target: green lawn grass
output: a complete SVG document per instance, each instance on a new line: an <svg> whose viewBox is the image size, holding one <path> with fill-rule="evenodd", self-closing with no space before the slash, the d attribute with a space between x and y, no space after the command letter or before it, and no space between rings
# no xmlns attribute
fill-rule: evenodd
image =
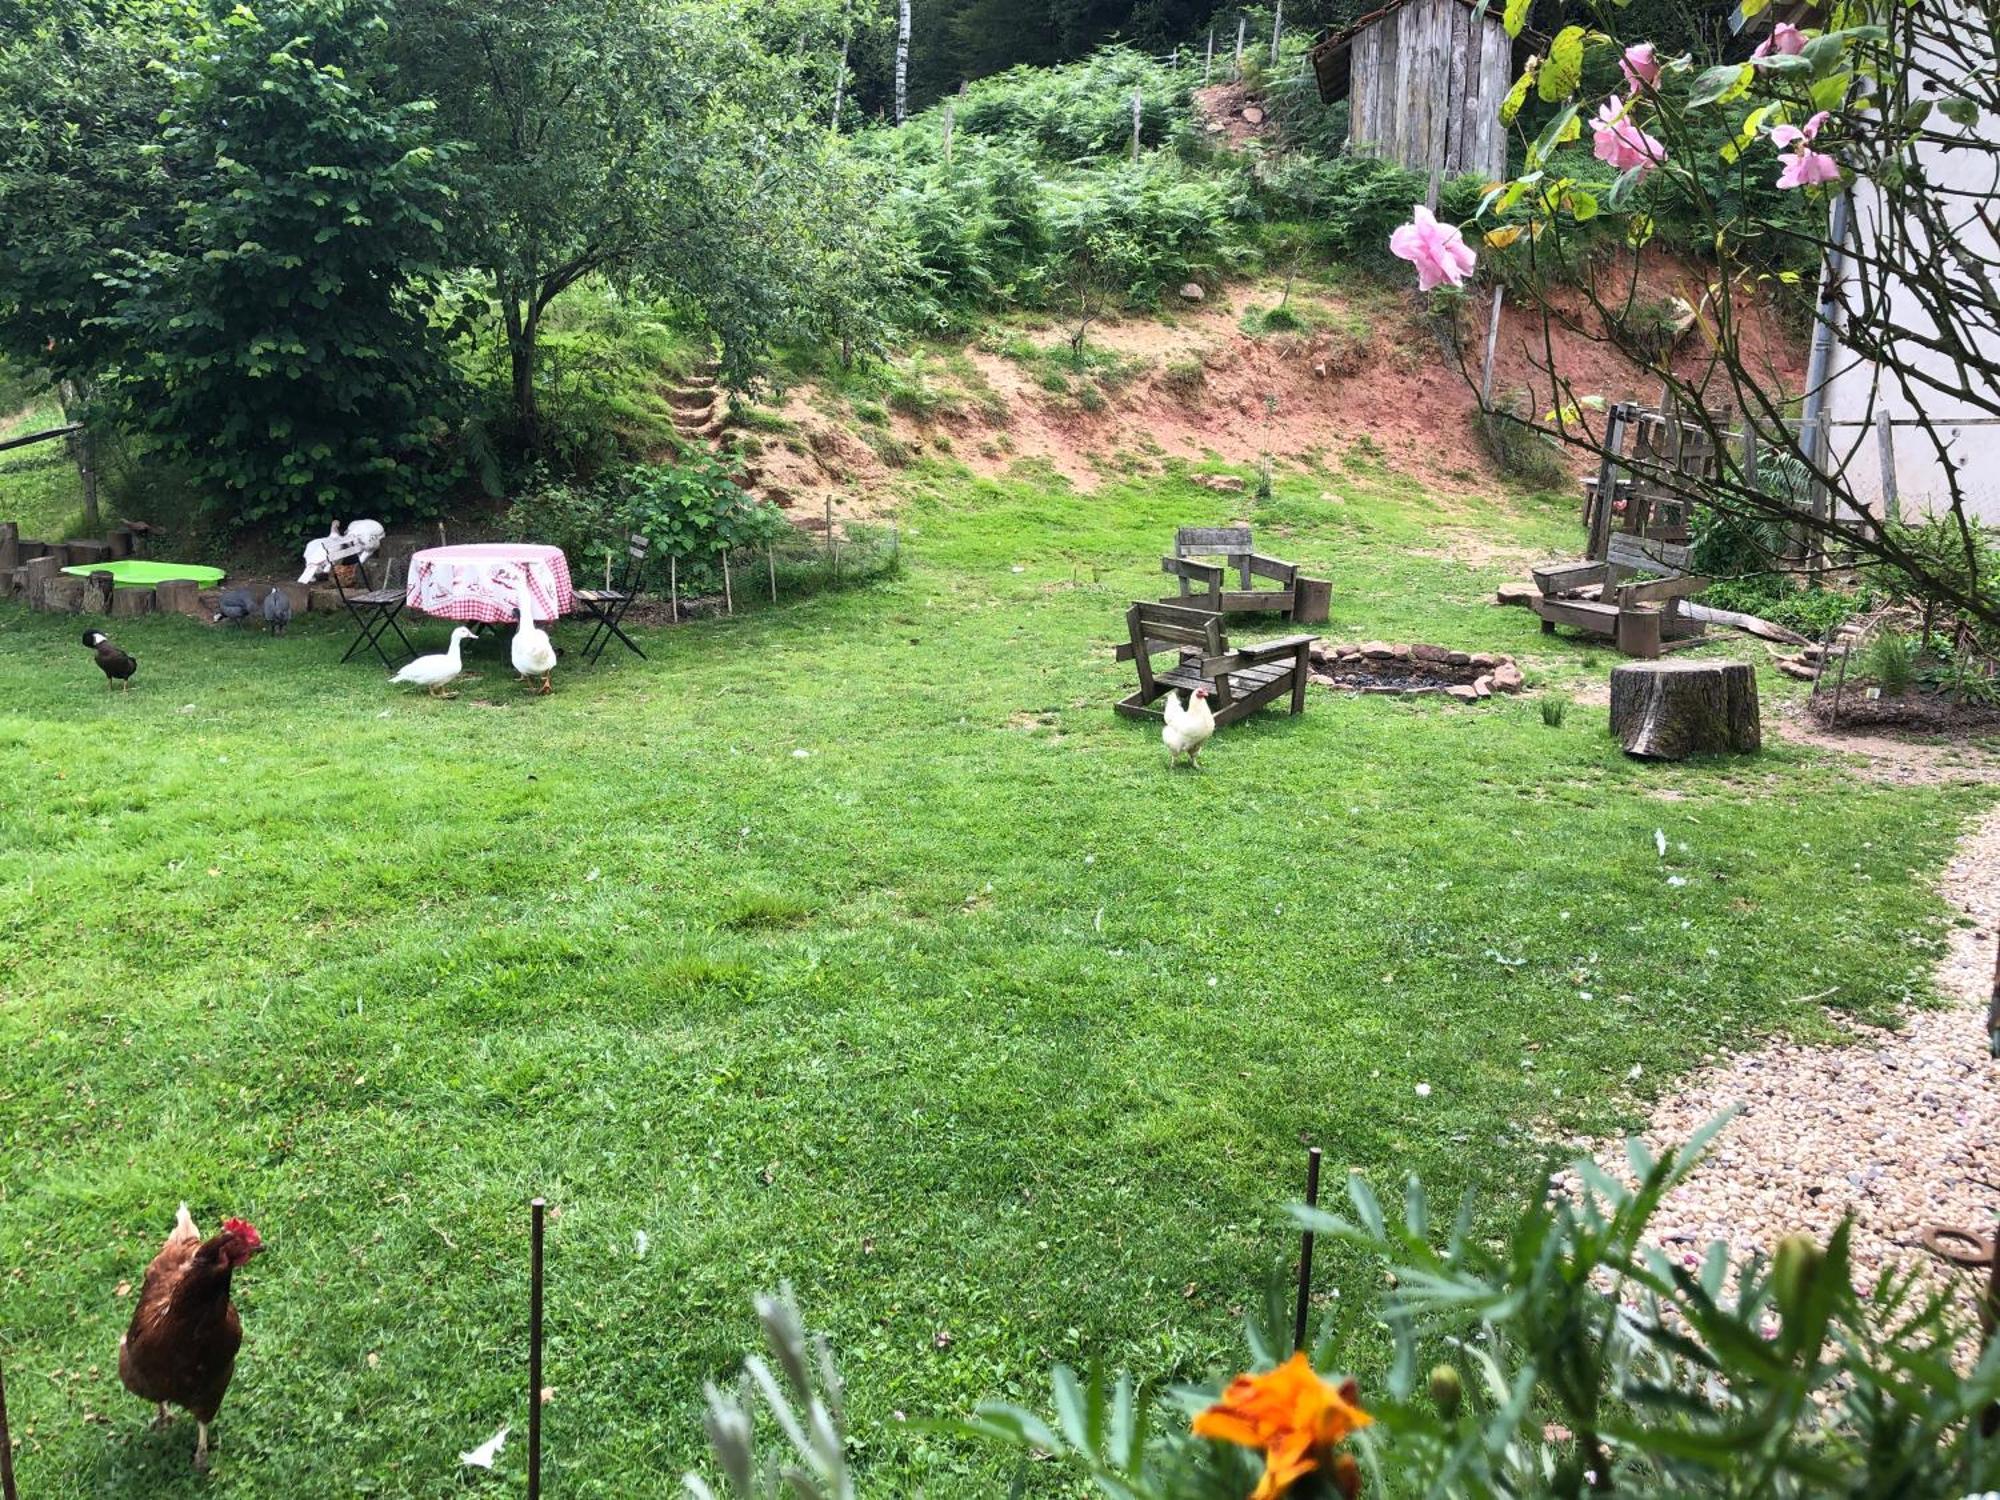
<svg viewBox="0 0 2000 1500"><path fill-rule="evenodd" d="M0 452L0 521L16 521L24 536L67 538L81 526L83 498L81 480L66 442L58 439ZM0 440L64 425L62 409L52 396L0 417Z"/></svg>
<svg viewBox="0 0 2000 1500"><path fill-rule="evenodd" d="M368 666L336 666L342 632L315 616L282 641L148 618L117 632L142 665L130 694L107 692L71 621L0 609L0 1337L25 1495L436 1496L457 1485L457 1452L514 1423L501 1473L520 1475L528 1197L551 1201L547 1473L558 1496L666 1495L701 1453L700 1392L756 1341L750 1294L787 1278L840 1353L871 1493L986 1496L1005 1487L990 1457L894 1420L957 1414L987 1394L1039 1400L1052 1359L1197 1379L1235 1359L1237 1312L1291 1238L1279 1218L1310 1144L1392 1186L1407 1170L1499 1217L1569 1133L1615 1127L1703 1054L1771 1032L1827 1033L1816 998L1879 1020L1925 989L1943 909L1927 888L1976 792L1865 784L1778 743L1754 760L1664 767L1626 761L1588 707L1547 729L1531 698L1474 707L1314 694L1308 713L1225 730L1198 773L1168 773L1155 732L1109 713L1128 682L1109 656L1128 599L1158 593L1157 555L1172 525L1250 516L1270 546L1336 579L1334 633L1523 652L1540 678L1574 684L1606 659L1485 601L1507 572L1442 561L1453 528L1522 546L1570 546L1566 503L1453 506L1367 464L1285 479L1267 505L1148 474L1082 497L1054 485L915 471L903 574L877 586L641 638L651 656L560 667L553 697L528 697L490 637L456 700L403 695ZM242 1213L270 1247L237 1282L248 1335L208 1480L189 1473L190 1424L156 1436L114 1372L132 1284L186 1197L204 1223ZM1367 1267L1323 1248L1322 1303L1364 1380L1381 1372Z"/></svg>

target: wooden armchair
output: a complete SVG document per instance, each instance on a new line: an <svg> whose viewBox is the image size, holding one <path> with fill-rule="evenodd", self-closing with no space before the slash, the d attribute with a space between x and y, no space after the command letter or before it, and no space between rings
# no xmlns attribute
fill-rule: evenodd
<svg viewBox="0 0 2000 1500"><path fill-rule="evenodd" d="M1257 553L1249 526L1220 527L1184 527L1177 529L1173 554L1162 559L1161 571L1177 579L1178 593L1160 601L1166 604L1218 613L1277 612L1291 621L1325 621L1331 586L1326 581L1303 578L1298 565ZM1260 580L1276 587L1258 587Z"/></svg>
<svg viewBox="0 0 2000 1500"><path fill-rule="evenodd" d="M1647 658L1659 656L1665 645L1699 636L1704 627L1681 610L1683 600L1706 589L1712 580L1689 572L1690 548L1615 531L1607 539L1607 560L1548 564L1532 571L1541 596L1533 606L1548 634L1561 622L1612 637L1621 654ZM1628 575L1642 571L1662 575L1638 582L1623 582ZM1593 585L1600 591L1594 600L1575 596Z"/></svg>
<svg viewBox="0 0 2000 1500"><path fill-rule="evenodd" d="M1207 686L1212 694L1210 707L1219 728L1248 716L1290 690L1290 713L1304 712L1312 635L1296 635L1232 649L1223 633L1220 614L1209 610L1135 601L1127 612L1128 641L1116 647L1117 660L1135 662L1139 683L1137 690L1116 704L1116 711L1128 717L1162 719L1165 711L1156 704L1169 692ZM1155 672L1152 657L1171 651L1178 654L1175 666Z"/></svg>

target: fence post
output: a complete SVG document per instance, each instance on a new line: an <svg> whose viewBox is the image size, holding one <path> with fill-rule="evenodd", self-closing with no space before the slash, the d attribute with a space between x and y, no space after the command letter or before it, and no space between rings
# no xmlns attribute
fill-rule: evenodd
<svg viewBox="0 0 2000 1500"><path fill-rule="evenodd" d="M1881 471L1881 490L1884 521L1892 524L1900 521L1900 508L1892 423L1889 412L1886 407L1877 412L1877 423Z"/></svg>
<svg viewBox="0 0 2000 1500"><path fill-rule="evenodd" d="M1280 46L1283 23L1283 0L1277 0L1274 12L1274 22L1270 53L1271 64L1275 67L1279 60Z"/></svg>
<svg viewBox="0 0 2000 1500"><path fill-rule="evenodd" d="M1208 31L1203 78L1203 86L1208 87L1211 78L1214 52L1214 29L1212 25Z"/></svg>
<svg viewBox="0 0 2000 1500"><path fill-rule="evenodd" d="M952 159L952 151L954 116L954 105L948 100L944 106L942 117L942 152L944 164L950 166Z"/></svg>
<svg viewBox="0 0 2000 1500"><path fill-rule="evenodd" d="M530 1331L529 1416L527 1491L530 1500L538 1500L541 1489L541 1397L543 1366L544 1280L544 1238L545 1200L537 1196L531 1203Z"/></svg>
<svg viewBox="0 0 2000 1500"><path fill-rule="evenodd" d="M733 616L733 598L729 560L729 550L726 546L721 552L721 557L725 588L725 608L728 615Z"/></svg>
<svg viewBox="0 0 2000 1500"><path fill-rule="evenodd" d="M670 621L675 624L679 623L677 572L677 556L670 556Z"/></svg>
<svg viewBox="0 0 2000 1500"><path fill-rule="evenodd" d="M1489 326L1485 349L1480 391L1480 406L1483 414L1492 410L1492 385L1504 290L1502 285L1496 282L1493 290Z"/></svg>
<svg viewBox="0 0 2000 1500"><path fill-rule="evenodd" d="M0 1496L7 1500L18 1500L11 1458L11 1444L5 1406L4 1378L0 1378Z"/></svg>
<svg viewBox="0 0 2000 1500"><path fill-rule="evenodd" d="M1132 157L1135 164L1140 158L1143 105L1142 90L1135 86L1132 97Z"/></svg>
<svg viewBox="0 0 2000 1500"><path fill-rule="evenodd" d="M774 605L777 601L778 595L775 568L775 557L773 544L767 542L767 563L771 600Z"/></svg>
<svg viewBox="0 0 2000 1500"><path fill-rule="evenodd" d="M1247 26L1247 17L1239 14L1239 21L1234 60L1235 68L1235 77L1239 82L1243 75L1243 57Z"/></svg>

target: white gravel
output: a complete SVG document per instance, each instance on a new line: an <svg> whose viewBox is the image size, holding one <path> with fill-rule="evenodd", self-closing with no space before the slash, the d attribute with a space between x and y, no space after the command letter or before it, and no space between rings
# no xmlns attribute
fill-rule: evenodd
<svg viewBox="0 0 2000 1500"><path fill-rule="evenodd" d="M1968 833L1940 880L1940 893L1974 925L1951 929L1949 950L1936 972L1945 1007L1912 1012L1897 1032L1854 1026L1853 1044L1829 1046L1776 1045L1738 1055L1692 1078L1659 1106L1643 1134L1655 1151L1671 1150L1726 1107L1740 1108L1691 1179L1667 1198L1654 1221L1654 1238L1671 1252L1697 1252L1713 1239L1728 1241L1737 1255L1771 1248L1783 1235L1800 1229L1824 1239L1845 1213L1856 1216L1852 1240L1857 1283L1868 1284L1889 1259L1939 1264L1917 1247L1919 1233L1936 1224L1991 1232L2000 1203L2000 1064L1989 1057L1985 1019L1994 975L1996 929L2000 929L2000 808ZM1613 1176L1632 1181L1620 1141L1593 1153ZM1971 1278L1957 1276L1969 1298Z"/></svg>

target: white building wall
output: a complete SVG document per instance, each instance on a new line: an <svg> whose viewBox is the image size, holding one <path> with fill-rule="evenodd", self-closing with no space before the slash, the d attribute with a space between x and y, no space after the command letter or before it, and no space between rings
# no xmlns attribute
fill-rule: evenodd
<svg viewBox="0 0 2000 1500"><path fill-rule="evenodd" d="M1831 365L1829 446L1832 463L1845 465L1849 486L1877 515L1884 513L1884 462L1894 466L1894 489L1903 518L1950 505L1951 490L1944 464L1956 466L1969 511L1987 524L2000 525L2000 423L1970 402L1919 385L1914 400L1893 377L1884 379L1876 367L1836 343ZM1866 244L1880 237L1883 209L1877 191L1864 182L1853 192L1857 232ZM1931 325L1907 284L1892 279L1886 289L1896 327L1928 330ZM1951 361L1933 351L1906 344L1904 358L1949 386L1958 379ZM1942 456L1932 435L1908 422L1922 410L1948 440ZM1892 428L1886 455L1876 423L1885 409ZM1982 157L1973 165L1983 179L1991 176L1991 159ZM1952 180L1970 187L1971 169ZM2000 348L1983 352L2000 363ZM1940 163L1941 174L1950 175L1951 164Z"/></svg>

